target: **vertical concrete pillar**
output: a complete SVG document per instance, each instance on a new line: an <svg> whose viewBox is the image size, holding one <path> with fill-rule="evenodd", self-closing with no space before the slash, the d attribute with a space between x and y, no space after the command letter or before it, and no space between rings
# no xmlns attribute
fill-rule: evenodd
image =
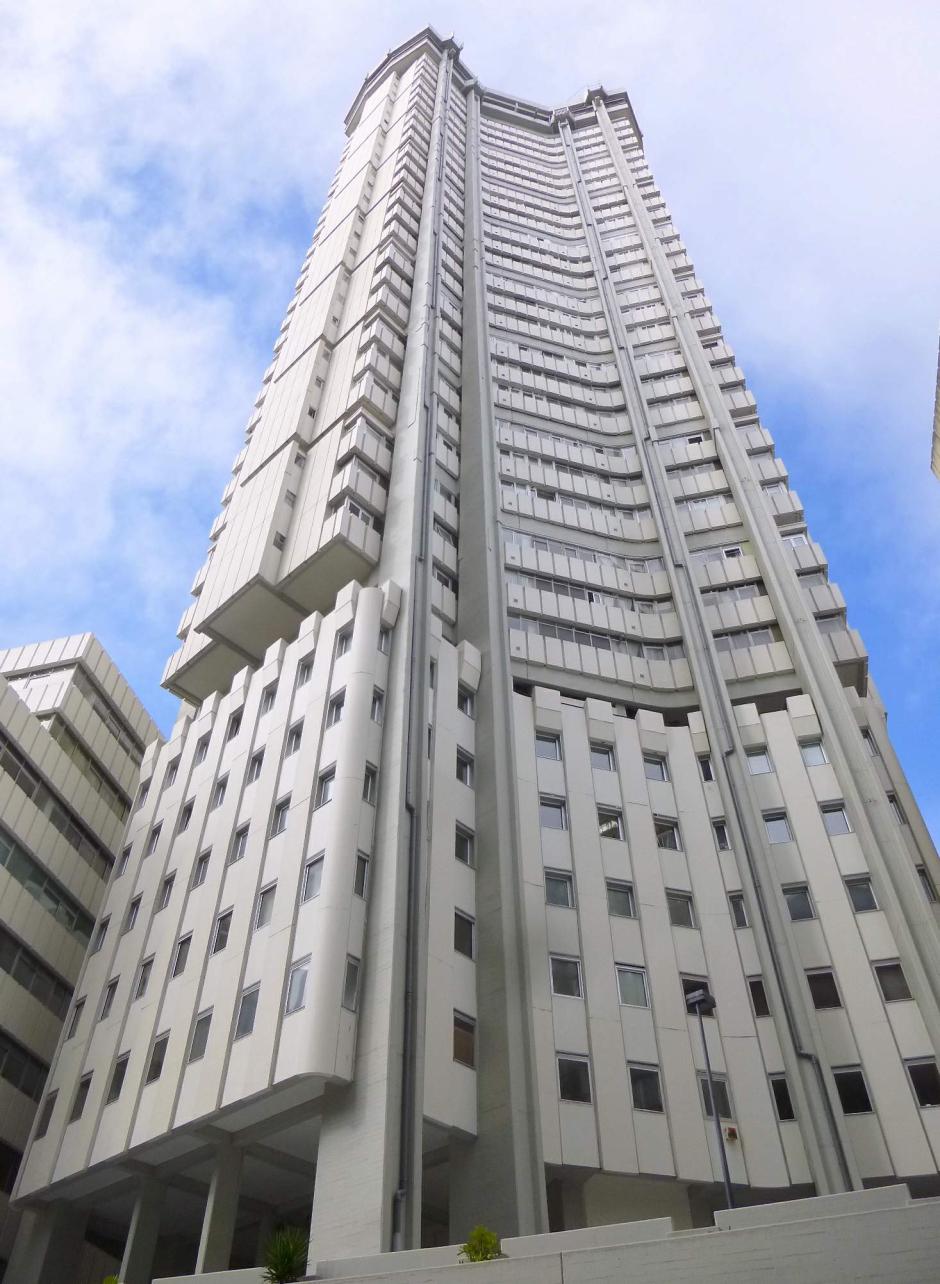
<svg viewBox="0 0 940 1284"><path fill-rule="evenodd" d="M73 1276L83 1250L87 1213L63 1202L57 1202L24 1212L5 1275L6 1279L17 1284L60 1284Z"/></svg>
<svg viewBox="0 0 940 1284"><path fill-rule="evenodd" d="M265 1250L268 1242L276 1226L275 1210L271 1209L262 1216L258 1226L255 1259L256 1265L264 1265Z"/></svg>
<svg viewBox="0 0 940 1284"><path fill-rule="evenodd" d="M149 1284L154 1274L154 1257L160 1230L160 1224L165 1192L164 1185L154 1178L142 1178L135 1202L119 1274L121 1284Z"/></svg>
<svg viewBox="0 0 940 1284"><path fill-rule="evenodd" d="M195 1273L228 1270L237 1216L243 1153L240 1149L227 1144L218 1150L210 1184L196 1264Z"/></svg>

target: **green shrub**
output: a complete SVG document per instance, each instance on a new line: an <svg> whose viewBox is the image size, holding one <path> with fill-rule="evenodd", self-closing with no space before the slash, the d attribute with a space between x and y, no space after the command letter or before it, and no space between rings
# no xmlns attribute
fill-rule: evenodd
<svg viewBox="0 0 940 1284"><path fill-rule="evenodd" d="M462 1246L458 1260L462 1262L480 1262L494 1260L502 1257L500 1237L495 1233L481 1225L472 1228L467 1240Z"/></svg>
<svg viewBox="0 0 940 1284"><path fill-rule="evenodd" d="M269 1239L265 1249L265 1267L263 1278L266 1284L290 1284L301 1279L306 1272L308 1248L308 1235L297 1226L280 1226Z"/></svg>
<svg viewBox="0 0 940 1284"><path fill-rule="evenodd" d="M119 1276L116 1274L112 1274L104 1278L101 1284L120 1284Z"/></svg>

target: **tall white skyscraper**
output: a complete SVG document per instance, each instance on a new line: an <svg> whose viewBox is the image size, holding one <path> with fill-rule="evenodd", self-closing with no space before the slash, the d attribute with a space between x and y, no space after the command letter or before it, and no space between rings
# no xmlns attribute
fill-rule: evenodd
<svg viewBox="0 0 940 1284"><path fill-rule="evenodd" d="M126 1244L122 1280L250 1264L275 1221L311 1225L311 1261L458 1240L478 1221L508 1235L670 1214L680 1226L701 1225L722 1197L715 1110L740 1203L903 1180L918 1194L940 1192L940 942L936 854L893 751L857 633L650 171L628 95L599 88L554 111L481 87L454 42L427 30L390 53L366 79L346 118L348 140L267 368L164 679L185 703L170 741L144 758L144 786L77 989L85 1022L60 1046L15 1194L33 1213L16 1249L16 1284L57 1281L56 1266L85 1233ZM703 1024L717 1084L707 1091L699 1029L685 996L707 987L718 1006Z"/></svg>

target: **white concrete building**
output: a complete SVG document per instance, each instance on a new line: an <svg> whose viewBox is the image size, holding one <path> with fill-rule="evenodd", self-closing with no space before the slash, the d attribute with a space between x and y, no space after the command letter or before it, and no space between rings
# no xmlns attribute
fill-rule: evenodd
<svg viewBox="0 0 940 1284"><path fill-rule="evenodd" d="M19 1219L8 1200L66 1017L80 1029L73 993L136 793L144 748L160 733L96 638L86 634L0 651L0 1274L11 1252Z"/></svg>
<svg viewBox="0 0 940 1284"><path fill-rule="evenodd" d="M718 1109L738 1202L758 1203L906 1180L916 1196L940 1192L940 941L936 854L893 752L857 633L650 172L628 95L599 88L555 111L481 88L453 42L427 30L389 54L367 78L347 115L347 143L247 426L164 681L185 703L170 742L146 754L141 793L76 992L91 1018L60 1048L15 1194L31 1215L15 1251L16 1284L56 1280L56 1267L87 1232L127 1237L121 1280L250 1266L277 1220L311 1224L311 1262L459 1241L477 1221L512 1236L671 1215L677 1226L705 1225L722 1198L712 1108ZM718 1004L706 1027L716 1100L703 1090L703 1048L684 996L707 984Z"/></svg>

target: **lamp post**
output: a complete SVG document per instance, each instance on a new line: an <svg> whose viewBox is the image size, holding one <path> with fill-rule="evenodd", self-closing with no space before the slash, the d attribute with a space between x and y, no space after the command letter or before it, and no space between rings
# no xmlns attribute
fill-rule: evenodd
<svg viewBox="0 0 940 1284"><path fill-rule="evenodd" d="M698 1015L711 1110L720 1158L725 1191L726 1207L730 1209L734 1207L734 1201L724 1139L714 1087L713 1077L704 1024L704 1015L713 1013L717 1006L716 1001L707 988L703 987L687 995L686 1000L687 1009L693 1009Z"/></svg>

